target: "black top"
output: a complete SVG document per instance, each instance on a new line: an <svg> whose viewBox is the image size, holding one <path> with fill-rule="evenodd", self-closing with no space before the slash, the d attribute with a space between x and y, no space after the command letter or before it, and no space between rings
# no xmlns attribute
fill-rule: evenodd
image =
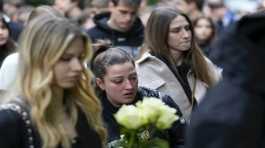
<svg viewBox="0 0 265 148"><path fill-rule="evenodd" d="M0 148L28 148L34 146L34 148L41 148L41 143L40 136L32 124L30 120L28 112L19 105L13 103L9 104L1 105L0 108ZM85 148L89 147L98 148L102 148L100 139L98 134L94 130L90 128L84 115L80 109L78 115L78 121L76 126L76 130L78 135L73 141L72 148ZM60 148L61 146L57 147Z"/></svg>
<svg viewBox="0 0 265 148"><path fill-rule="evenodd" d="M119 110L119 107L116 107L111 104L106 97L101 98L103 107L103 118L105 122L106 127L108 131L108 142L119 139L120 137L120 133L119 126L115 119L113 115L114 114ZM180 119L182 120L178 120L174 123L173 124L172 128L167 131L168 134L166 136L171 146L172 147L176 148L184 144L184 133L185 123L184 119ZM132 104L136 103L138 100L142 100L144 96L145 97L152 97L161 98L163 102L164 102L171 107L175 108L177 111L177 115L181 117L182 117L182 114L179 108L169 96L164 95L160 95L158 91L152 90L145 88L140 87L138 90L136 98L137 98Z"/></svg>

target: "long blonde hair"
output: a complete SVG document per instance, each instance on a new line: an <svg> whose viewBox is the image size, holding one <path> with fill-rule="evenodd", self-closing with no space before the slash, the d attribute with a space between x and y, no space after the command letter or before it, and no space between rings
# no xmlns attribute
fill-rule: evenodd
<svg viewBox="0 0 265 148"><path fill-rule="evenodd" d="M84 32L77 26L71 23L67 20L63 18L56 18L47 16L43 16L31 20L22 33L19 43L19 67L17 80L18 84L17 88L20 95L24 96L31 109L31 117L33 122L36 126L42 140L42 148L54 148L61 144L65 148L71 148L71 140L74 134L66 134L68 129L59 119L62 115L60 111L67 112L73 129L77 123L78 107L85 114L88 123L99 135L102 141L102 145L104 145L106 137L106 132L103 127L103 123L101 117L101 106L97 97L96 97L90 84L91 72L83 67L82 78L75 87L64 91L64 107L60 110L60 106L53 102L56 102L56 96L58 89L52 86L54 78L53 67L74 39L79 38L84 42L86 49L84 53L84 57L83 62L91 56L92 49L91 48L91 42Z"/></svg>

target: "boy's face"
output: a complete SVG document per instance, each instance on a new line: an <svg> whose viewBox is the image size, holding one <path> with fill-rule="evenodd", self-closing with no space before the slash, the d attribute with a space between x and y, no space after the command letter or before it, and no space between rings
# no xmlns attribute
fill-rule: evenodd
<svg viewBox="0 0 265 148"><path fill-rule="evenodd" d="M137 16L138 6L137 8L129 6L125 4L121 1L115 6L113 3L110 7L111 15L110 21L115 27L117 29L120 31L125 32L129 30L132 26L133 25L135 20Z"/></svg>

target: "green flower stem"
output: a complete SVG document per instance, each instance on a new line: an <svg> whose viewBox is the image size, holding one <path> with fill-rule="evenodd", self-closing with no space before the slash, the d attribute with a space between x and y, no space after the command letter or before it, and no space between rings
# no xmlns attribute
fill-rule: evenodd
<svg viewBox="0 0 265 148"><path fill-rule="evenodd" d="M133 145L135 141L136 135L136 131L131 131L130 134L128 146L128 148L133 148Z"/></svg>

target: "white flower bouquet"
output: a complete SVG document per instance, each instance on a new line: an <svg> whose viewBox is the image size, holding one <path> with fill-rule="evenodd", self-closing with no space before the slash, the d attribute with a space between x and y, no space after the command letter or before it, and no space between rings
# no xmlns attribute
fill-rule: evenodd
<svg viewBox="0 0 265 148"><path fill-rule="evenodd" d="M157 137L156 134L170 128L175 121L180 118L176 115L176 109L172 108L168 106L158 98L144 98L143 101L139 101L134 105L123 105L119 110L114 116L117 121L121 126L121 139L111 143L109 147L122 148L169 148L169 145L167 141L163 139Z"/></svg>

